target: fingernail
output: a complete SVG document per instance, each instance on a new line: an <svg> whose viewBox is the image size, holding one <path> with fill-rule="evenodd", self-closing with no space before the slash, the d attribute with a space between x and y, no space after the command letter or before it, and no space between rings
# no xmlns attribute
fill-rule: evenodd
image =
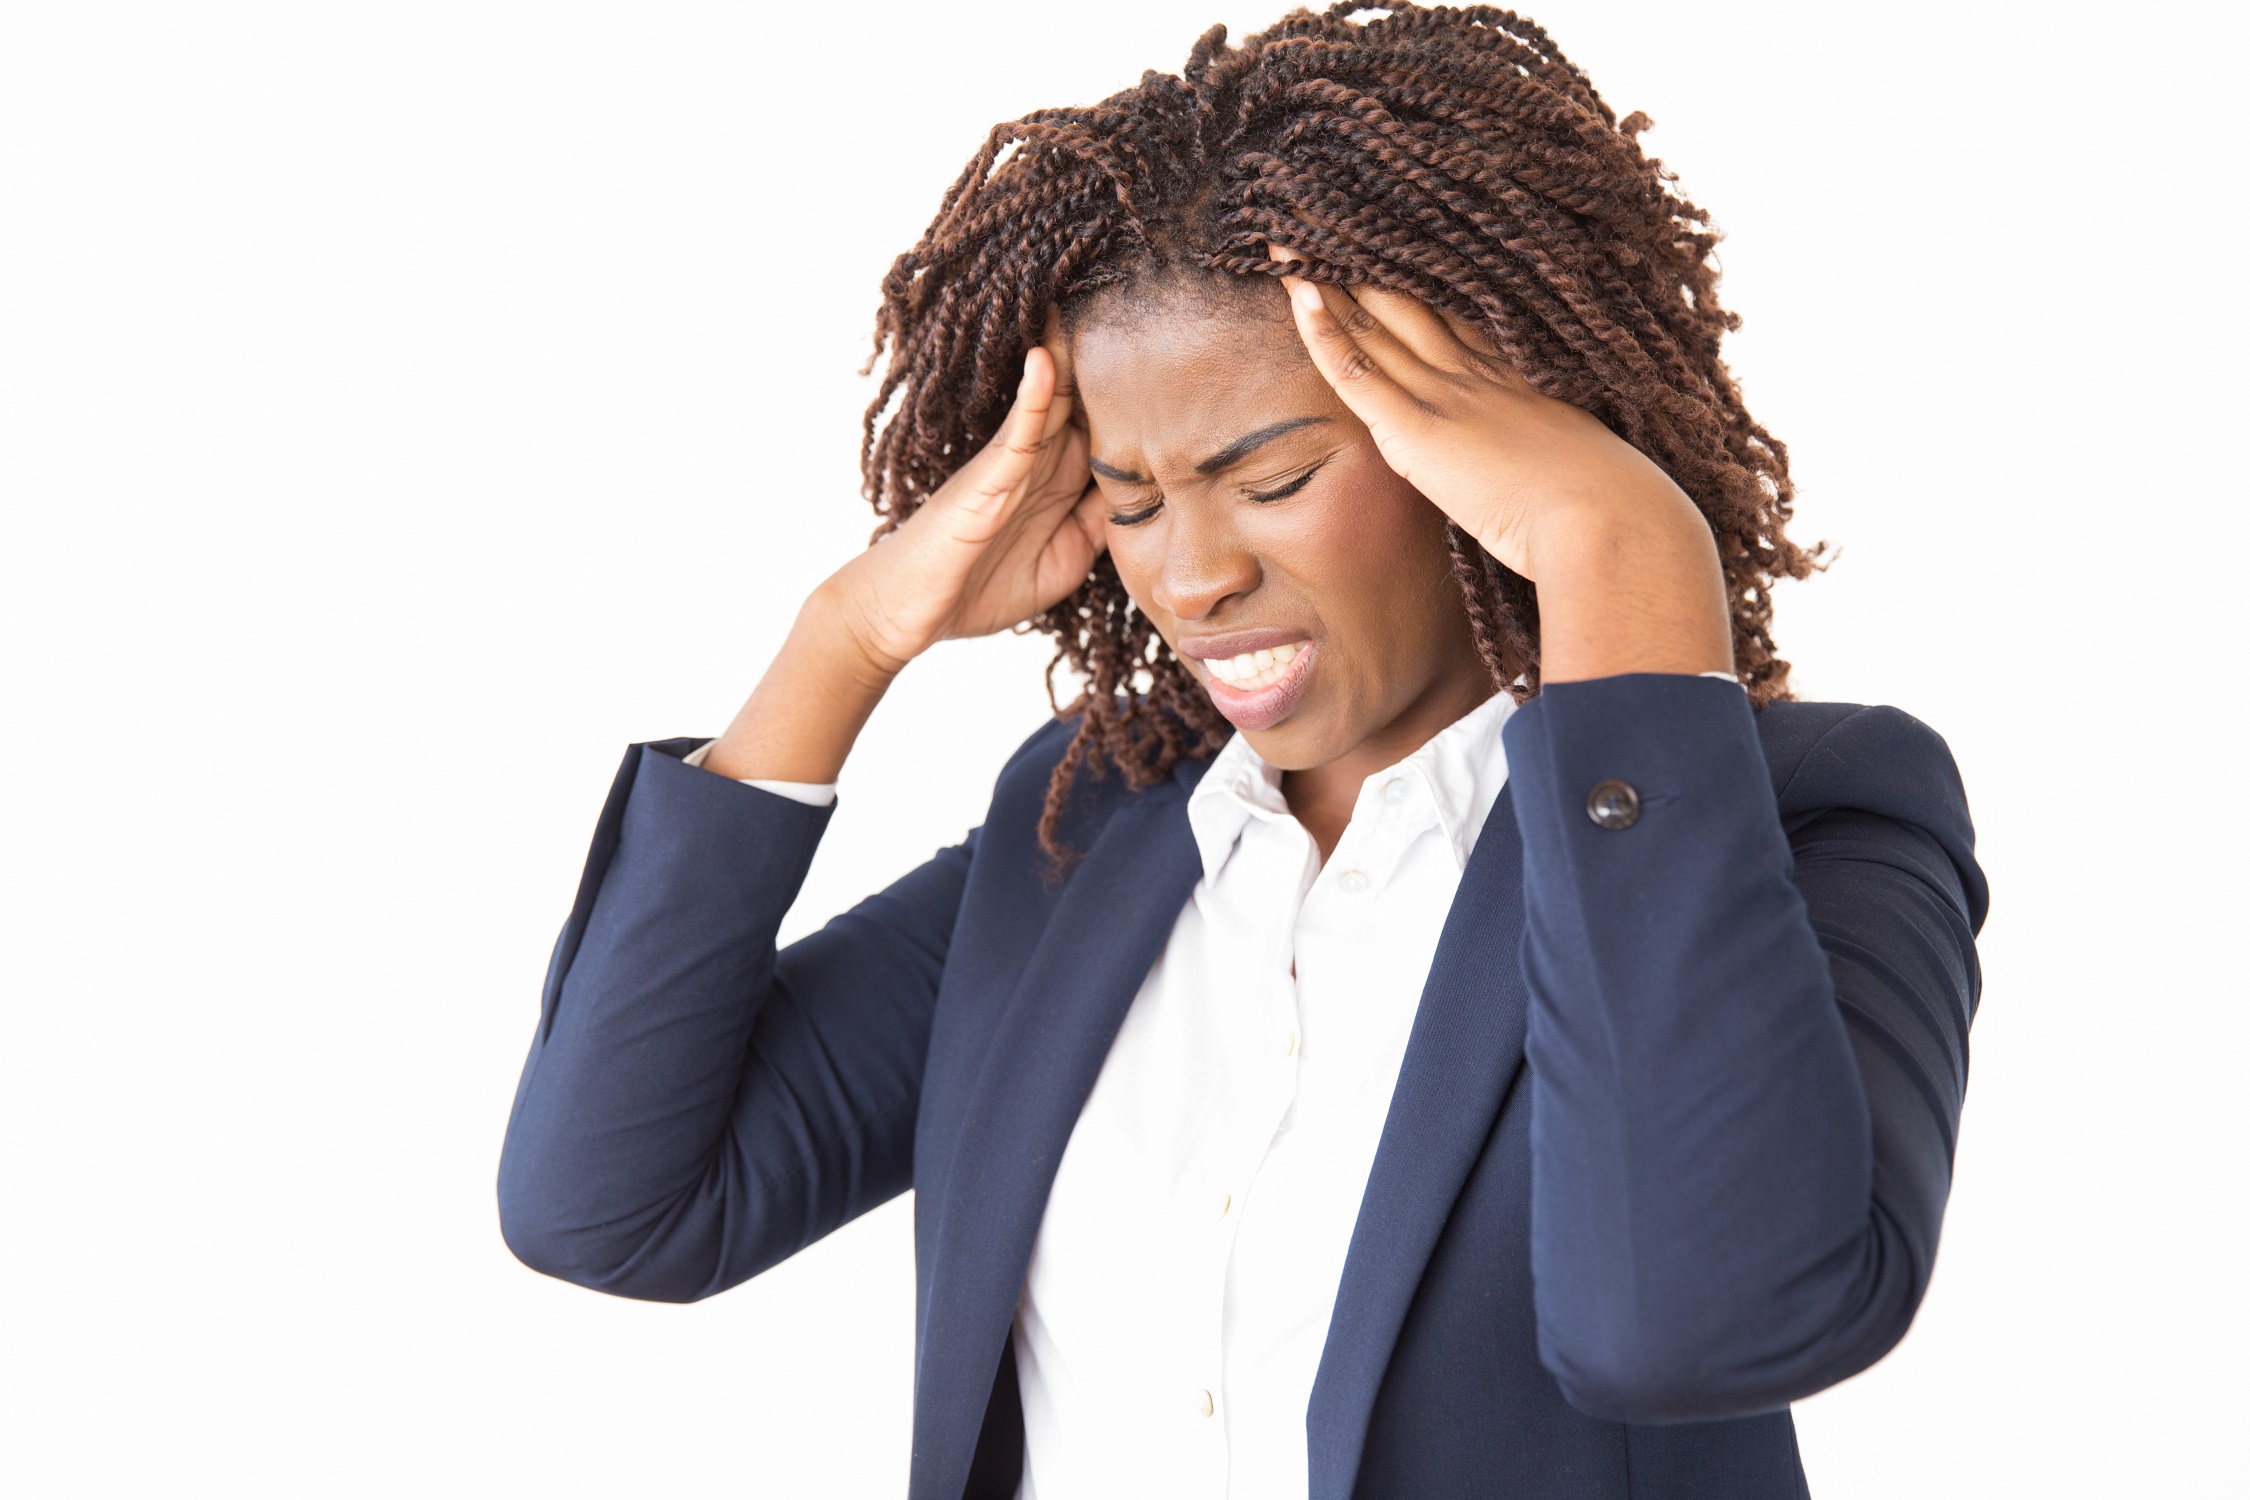
<svg viewBox="0 0 2250 1500"><path fill-rule="evenodd" d="M1292 300L1299 307L1308 312L1318 312L1323 304L1321 292L1317 285L1300 281L1292 291Z"/></svg>

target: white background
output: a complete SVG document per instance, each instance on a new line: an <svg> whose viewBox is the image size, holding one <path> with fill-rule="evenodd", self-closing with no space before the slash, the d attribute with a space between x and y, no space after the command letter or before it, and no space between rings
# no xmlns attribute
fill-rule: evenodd
<svg viewBox="0 0 2250 1500"><path fill-rule="evenodd" d="M373 4L68 5L17 0L0 9L0 573L4 747L0 1488L14 1494L895 1495L907 1470L911 1289L908 1204L894 1202L748 1287L691 1309L626 1304L541 1279L510 1260L494 1227L494 1163L544 964L609 777L626 742L722 726L809 587L865 537L854 462L874 285L994 119L1098 96L1179 61L1209 20L1253 28L1276 12L1223 0L880 6ZM1757 414L1792 445L1804 536L1842 544L1830 575L1782 590L1781 637L1805 696L1899 703L1947 735L1965 772L1996 897L1956 1190L1938 1275L1916 1329L1892 1359L1797 1412L1818 1497L2245 1494L2242 1057L2239 467L2243 177L2230 95L2244 37L2172 7L1893 7L1547 0L1537 14L1728 230L1726 297L1749 320L1730 353ZM974 824L999 761L1042 715L1039 641L947 646L911 672L862 740L794 933Z"/></svg>

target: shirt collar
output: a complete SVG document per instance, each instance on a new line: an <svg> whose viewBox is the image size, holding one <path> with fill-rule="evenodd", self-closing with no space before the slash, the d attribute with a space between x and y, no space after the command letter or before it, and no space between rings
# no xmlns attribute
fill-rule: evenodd
<svg viewBox="0 0 2250 1500"><path fill-rule="evenodd" d="M1441 830L1464 868L1507 776L1501 731L1517 706L1507 692L1499 692L1447 727L1403 760L1366 778L1354 815L1355 822L1372 792L1400 775L1415 778L1428 790ZM1189 798L1188 815L1207 881L1215 880L1253 818L1276 823L1291 817L1281 791L1281 772L1264 761L1239 732L1221 749Z"/></svg>

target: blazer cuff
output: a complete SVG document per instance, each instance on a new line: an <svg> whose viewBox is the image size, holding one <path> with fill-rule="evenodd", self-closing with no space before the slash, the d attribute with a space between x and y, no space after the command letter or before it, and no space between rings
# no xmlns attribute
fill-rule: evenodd
<svg viewBox="0 0 2250 1500"><path fill-rule="evenodd" d="M809 862L832 815L833 807L706 771L690 775L693 752L710 744L690 737L641 743L628 750L628 764L638 755L638 766L622 811L625 831L637 831L641 838L687 859L740 866L745 847L761 851L760 864L773 868L795 867L799 877ZM752 788L749 796L736 787Z"/></svg>
<svg viewBox="0 0 2250 1500"><path fill-rule="evenodd" d="M1556 856L1581 874L1620 861L1631 867L1646 857L1646 840L1709 830L1750 812L1780 837L1772 783L1746 693L1714 675L1630 674L1547 686L1512 717L1502 731L1513 792L1530 854Z"/></svg>
<svg viewBox="0 0 2250 1500"><path fill-rule="evenodd" d="M816 784L761 778L734 778L742 784L760 789L812 807L827 807L836 801L836 783ZM715 740L706 740L681 758L686 765L701 768Z"/></svg>
<svg viewBox="0 0 2250 1500"><path fill-rule="evenodd" d="M683 759L699 742L684 738L632 745L626 752L596 827L572 909L557 942L543 990L540 1042L552 1033L564 984L592 935L595 953L614 945L618 932L602 933L602 908L613 925L631 931L637 913L662 929L657 947L673 962L687 948L743 939L746 921L750 946L769 944L800 886L834 809L812 807L685 766Z"/></svg>

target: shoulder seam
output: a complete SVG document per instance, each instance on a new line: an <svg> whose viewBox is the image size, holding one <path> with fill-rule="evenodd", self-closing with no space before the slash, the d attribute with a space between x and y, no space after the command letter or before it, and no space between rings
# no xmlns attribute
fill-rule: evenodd
<svg viewBox="0 0 2250 1500"><path fill-rule="evenodd" d="M1789 778L1776 793L1776 804L1785 803L1796 781L1801 775L1805 766L1828 738L1866 714L1874 711L1881 705L1861 705L1826 728L1805 750L1791 769Z"/></svg>

